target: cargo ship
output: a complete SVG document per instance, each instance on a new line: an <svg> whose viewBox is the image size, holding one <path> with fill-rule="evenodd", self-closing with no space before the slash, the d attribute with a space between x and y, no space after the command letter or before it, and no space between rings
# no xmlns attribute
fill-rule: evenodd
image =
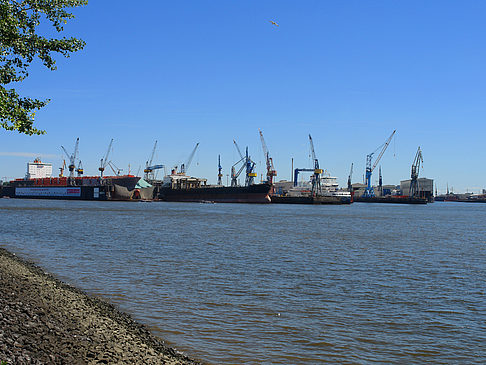
<svg viewBox="0 0 486 365"><path fill-rule="evenodd" d="M17 198L50 199L83 200L128 200L151 199L153 194L153 187L147 184L142 186L139 177L132 175L110 176L105 177L89 176L66 177L62 176L58 177L51 177L52 171L52 165L48 163L42 163L39 158L32 163L27 163L27 173L25 178L12 180L3 185L0 193L2 197Z"/></svg>
<svg viewBox="0 0 486 365"><path fill-rule="evenodd" d="M239 203L271 203L269 194L272 186L267 183L255 184L248 186L236 186L208 185L206 179L188 176L183 173L179 173L173 170L170 175L165 176L161 184L156 185L156 195L159 200L170 202L190 202Z"/></svg>

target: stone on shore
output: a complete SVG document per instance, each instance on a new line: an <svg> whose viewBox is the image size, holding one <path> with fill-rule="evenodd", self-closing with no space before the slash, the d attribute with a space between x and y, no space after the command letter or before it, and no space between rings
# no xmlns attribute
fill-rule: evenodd
<svg viewBox="0 0 486 365"><path fill-rule="evenodd" d="M37 266L20 259L6 250L0 247L0 364L3 360L8 364L199 364L165 345L161 339L153 335L142 325L136 322L128 315L117 310L114 306L97 298L87 295L81 291L56 279Z"/></svg>

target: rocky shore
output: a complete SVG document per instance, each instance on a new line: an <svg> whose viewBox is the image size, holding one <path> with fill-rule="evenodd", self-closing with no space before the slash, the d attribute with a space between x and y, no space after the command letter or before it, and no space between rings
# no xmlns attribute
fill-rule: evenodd
<svg viewBox="0 0 486 365"><path fill-rule="evenodd" d="M35 265L20 259L4 249L0 248L0 363L13 364L199 364L194 361L166 346L161 339L153 335L142 325L135 322L130 316L119 311L112 305L85 293L58 280Z"/></svg>

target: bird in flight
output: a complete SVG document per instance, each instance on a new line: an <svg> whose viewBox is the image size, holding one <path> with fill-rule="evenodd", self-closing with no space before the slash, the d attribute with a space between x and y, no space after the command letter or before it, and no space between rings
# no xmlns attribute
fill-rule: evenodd
<svg viewBox="0 0 486 365"><path fill-rule="evenodd" d="M278 27L279 25L275 22L271 20L268 22L270 22L274 25Z"/></svg>

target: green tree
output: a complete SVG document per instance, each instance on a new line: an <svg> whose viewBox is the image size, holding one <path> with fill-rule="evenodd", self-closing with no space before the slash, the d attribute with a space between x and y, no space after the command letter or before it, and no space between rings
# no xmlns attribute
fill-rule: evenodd
<svg viewBox="0 0 486 365"><path fill-rule="evenodd" d="M30 135L35 134L42 134L46 132L33 127L35 111L45 106L49 101L21 97L14 88L6 89L6 85L20 82L27 77L30 64L37 58L50 70L56 70L56 63L53 57L53 53L59 53L66 57L84 47L85 42L75 38L52 38L42 35L37 28L42 23L50 24L58 32L62 32L64 24L75 16L65 9L86 5L88 0L0 0L0 128Z"/></svg>

